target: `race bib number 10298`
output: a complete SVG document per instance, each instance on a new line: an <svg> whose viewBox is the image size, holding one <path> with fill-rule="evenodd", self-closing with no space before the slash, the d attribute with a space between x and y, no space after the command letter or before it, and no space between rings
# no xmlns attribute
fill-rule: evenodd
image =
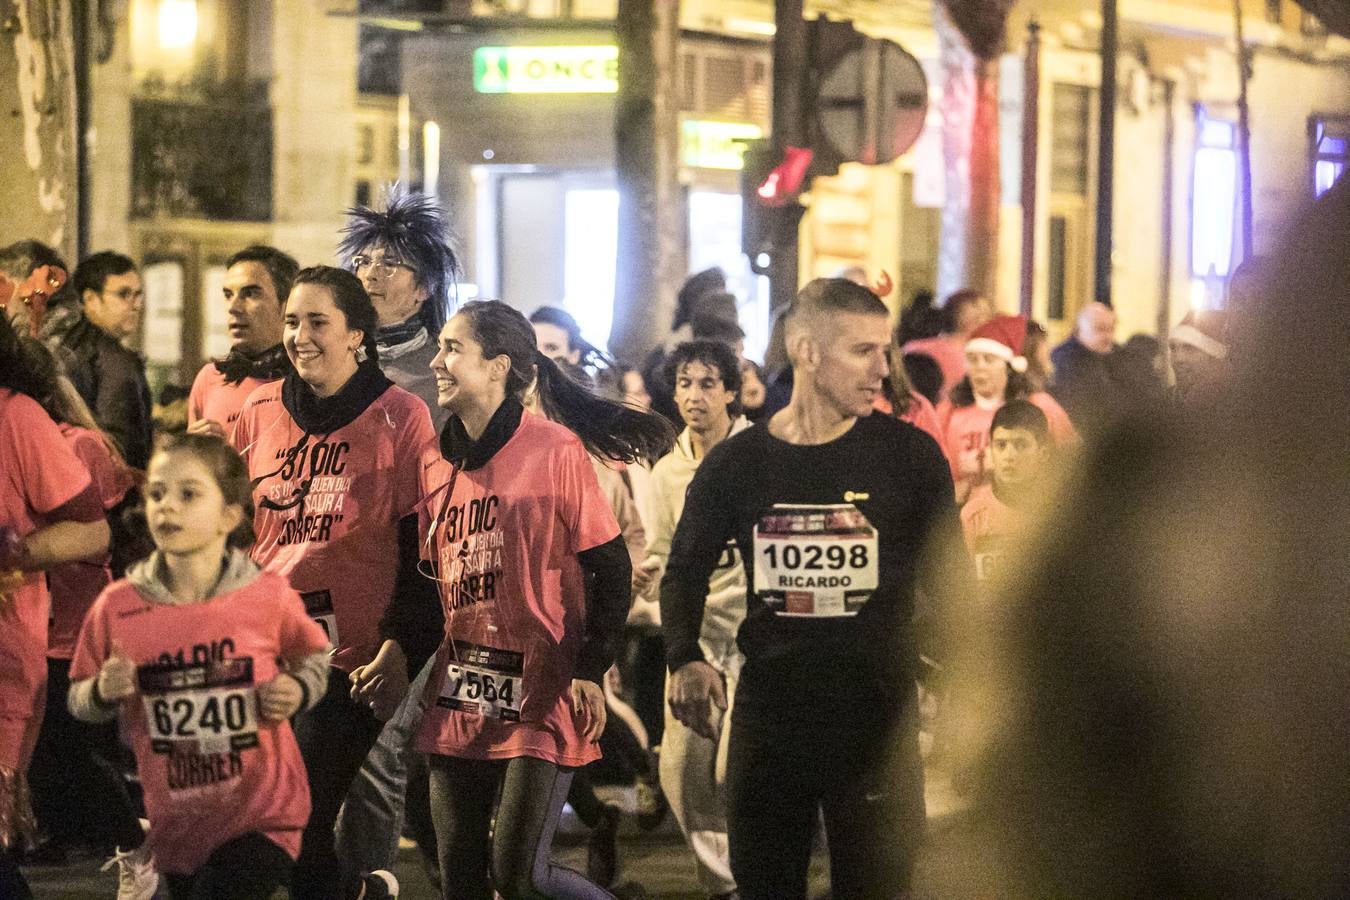
<svg viewBox="0 0 1350 900"><path fill-rule="evenodd" d="M856 615L878 586L878 545L876 531L854 504L831 505L777 505L760 517L753 532L755 589L761 600L779 615L806 617L835 617Z"/></svg>

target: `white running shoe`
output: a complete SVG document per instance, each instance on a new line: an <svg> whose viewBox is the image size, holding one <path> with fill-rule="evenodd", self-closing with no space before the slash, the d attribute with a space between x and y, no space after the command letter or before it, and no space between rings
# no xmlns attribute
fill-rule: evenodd
<svg viewBox="0 0 1350 900"><path fill-rule="evenodd" d="M399 897L400 888L399 883L394 875L386 870L376 870L365 875L362 880L362 892L359 896L363 900L385 900Z"/></svg>
<svg viewBox="0 0 1350 900"><path fill-rule="evenodd" d="M154 861L147 847L143 846L134 850L126 851L117 850L112 858L103 864L100 871L109 871L115 864L119 871L119 883L117 900L153 900L159 881L159 874L155 868Z"/></svg>

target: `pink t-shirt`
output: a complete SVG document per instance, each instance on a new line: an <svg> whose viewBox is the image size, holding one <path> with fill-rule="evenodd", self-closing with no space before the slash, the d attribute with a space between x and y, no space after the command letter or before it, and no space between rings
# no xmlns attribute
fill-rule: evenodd
<svg viewBox="0 0 1350 900"><path fill-rule="evenodd" d="M149 601L126 580L115 581L95 602L80 633L71 673L72 681L95 677L116 642L137 665L137 693L122 703L120 711L136 756L150 825L148 841L160 871L187 874L199 869L217 847L237 836L257 830L296 858L310 810L306 772L289 721L261 721L256 688L278 675L278 658L294 659L322 651L328 644L322 629L308 618L298 596L279 575L264 573L249 585L203 602L178 606Z"/></svg>
<svg viewBox="0 0 1350 900"><path fill-rule="evenodd" d="M49 570L48 582L51 599L51 616L49 629L47 657L57 659L72 659L75 643L83 618L99 594L111 581L110 554L105 553L100 558L69 563ZM87 468L104 509L109 511L120 502L137 481L133 470L115 458L102 437L91 430L61 423L60 430L68 444Z"/></svg>
<svg viewBox="0 0 1350 900"><path fill-rule="evenodd" d="M439 458L427 405L412 394L392 385L351 423L327 435L309 435L299 452L293 452L305 434L286 410L281 399L282 381L260 386L246 401L231 440L246 460L254 488L256 542L252 557L265 569L284 575L300 593L310 614L324 626L337 649L333 665L347 671L371 661L379 645L378 624L391 599L398 565L397 526L401 518L417 511L420 496L419 473L424 459Z"/></svg>
<svg viewBox="0 0 1350 900"><path fill-rule="evenodd" d="M945 398L950 390L964 378L966 373L966 363L964 342L957 338L944 335L918 339L909 342L902 347L902 354L914 353L925 354L931 357L937 362L943 377L939 398Z"/></svg>
<svg viewBox="0 0 1350 900"><path fill-rule="evenodd" d="M998 576L1009 544L1021 534L1025 526L1025 518L1021 511L1008 506L998 499L990 483L975 488L961 511L960 517L964 539L975 565L977 579L982 588Z"/></svg>
<svg viewBox="0 0 1350 900"><path fill-rule="evenodd" d="M0 522L26 536L51 523L44 517L73 499L90 486L90 474L63 438L58 427L33 399L0 387ZM23 720L33 716L46 679L46 649L49 603L45 573L33 572L0 608L0 718ZM0 740L0 766L12 769L20 766L21 748Z"/></svg>
<svg viewBox="0 0 1350 900"><path fill-rule="evenodd" d="M958 499L975 485L982 484L988 479L991 466L988 456L989 434L994 415L1001 403L991 407L981 407L978 403L963 407L956 407L947 399L938 406L937 412L943 435L941 443L947 455L956 485ZM1035 392L1025 398L1043 411L1047 417L1051 439L1055 444L1063 446L1077 441L1078 435L1063 409L1047 392Z"/></svg>
<svg viewBox="0 0 1350 900"><path fill-rule="evenodd" d="M440 592L446 617L446 637L437 655L437 668L427 685L426 708L416 743L420 751L476 759L501 759L528 756L567 766L581 766L600 757L598 744L583 742L571 709L570 688L585 627L585 586L577 554L615 539L620 530L581 442L564 427L526 412L515 434L482 469L458 472L449 494L452 468L444 459L424 472L430 533L426 554L438 564Z"/></svg>
<svg viewBox="0 0 1350 900"><path fill-rule="evenodd" d="M911 402L901 420L907 422L932 436L941 448L943 443L942 432L935 407L927 398L915 391L910 391ZM872 403L875 409L887 415L893 415L893 406L883 394L878 394Z"/></svg>
<svg viewBox="0 0 1350 900"><path fill-rule="evenodd" d="M193 382L188 399L188 424L191 425L201 420L211 420L220 424L226 435L230 434L245 402L255 389L269 383L257 378L249 377L236 384L227 383L223 375L212 362L208 362L199 371Z"/></svg>

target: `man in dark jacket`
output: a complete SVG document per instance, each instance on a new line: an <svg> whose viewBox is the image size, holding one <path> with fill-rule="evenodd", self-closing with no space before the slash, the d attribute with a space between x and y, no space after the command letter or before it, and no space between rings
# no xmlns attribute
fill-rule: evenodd
<svg viewBox="0 0 1350 900"><path fill-rule="evenodd" d="M1126 392L1114 373L1114 363L1116 314L1110 307L1094 301L1084 307L1077 317L1076 329L1071 337L1056 347L1051 355L1054 371L1049 390L1068 414L1074 425L1082 432L1094 432L1101 425L1114 419L1120 407L1124 405Z"/></svg>
<svg viewBox="0 0 1350 900"><path fill-rule="evenodd" d="M77 268L72 281L83 311L59 337L65 356L66 373L91 409L98 424L117 442L128 464L141 470L148 465L152 436L151 402L143 358L121 342L134 335L139 326L144 298L140 276L132 259L109 250L87 257Z"/></svg>

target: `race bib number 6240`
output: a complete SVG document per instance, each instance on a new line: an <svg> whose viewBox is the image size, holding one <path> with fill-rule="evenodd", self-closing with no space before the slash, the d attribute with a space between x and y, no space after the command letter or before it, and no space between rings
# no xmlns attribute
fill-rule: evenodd
<svg viewBox="0 0 1350 900"><path fill-rule="evenodd" d="M199 753L223 753L257 746L258 740L257 700L253 681L251 659L242 658L201 666L142 666L137 673L152 747L155 752L172 753L176 746L190 745Z"/></svg>

